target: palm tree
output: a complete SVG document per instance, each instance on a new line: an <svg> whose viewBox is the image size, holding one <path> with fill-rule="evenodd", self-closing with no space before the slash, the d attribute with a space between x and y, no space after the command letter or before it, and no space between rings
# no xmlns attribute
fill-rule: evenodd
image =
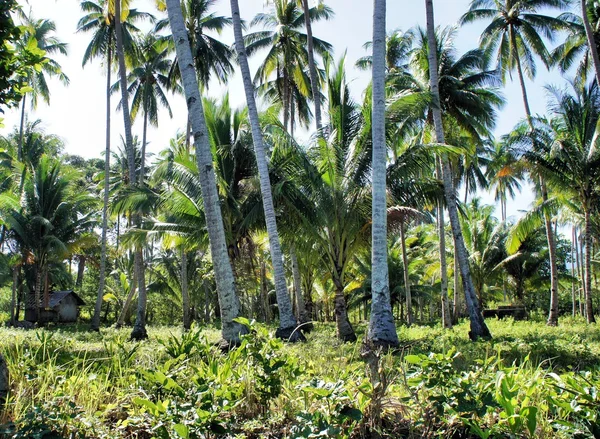
<svg viewBox="0 0 600 439"><path fill-rule="evenodd" d="M144 36L139 45L139 55L133 68L128 77L129 86L128 93L132 96L131 109L131 116L134 121L141 109L143 116L143 129L141 151L141 171L138 177L138 185L144 185L145 162L147 139L147 129L148 123L158 128L158 114L160 105L166 108L170 117L172 117L172 112L165 91L169 86L168 74L172 67L172 61L168 58L170 49L168 40L162 37L157 37L151 33ZM174 92L180 92L180 86L176 84L172 86ZM116 83L113 89L118 89L120 85Z"/></svg>
<svg viewBox="0 0 600 439"><path fill-rule="evenodd" d="M110 3L106 0L102 0L98 4L88 0L81 2L80 7L87 14L78 21L77 32L94 32L83 58L82 67L96 57L104 58L106 63L107 78L106 93L106 134L104 186L104 201L102 217L101 253L99 287L91 326L92 330L98 330L100 322L100 315L105 286L106 270L107 235L109 191L110 159L110 151L111 77L113 66L113 58L115 47L115 30L114 9L110 9ZM135 50L133 34L139 30L132 23L142 18L152 18L149 14L141 13L134 9L125 9L126 15L123 24L123 39L127 54L131 56Z"/></svg>
<svg viewBox="0 0 600 439"><path fill-rule="evenodd" d="M280 103L282 108L284 125L293 134L296 116L304 125L308 125L310 118L310 113L307 102L313 95L310 78L305 74L309 60L309 55L306 47L308 36L300 31L305 24L304 12L296 0L273 0L274 6L271 12L258 14L251 22L252 26L261 25L267 29L249 34L245 37L246 50L249 57L258 51L264 49L268 50L267 56L257 71L254 79L254 83L262 83L261 92L271 99ZM330 8L322 4L309 10L309 16L311 21L331 18L333 14ZM326 56L333 50L331 45L319 39L312 37L313 52L318 53L321 57ZM276 77L271 80L273 73Z"/></svg>
<svg viewBox="0 0 600 439"><path fill-rule="evenodd" d="M313 102L315 107L314 116L316 124L317 132L321 132L322 127L321 104L321 99L319 91L320 87L320 82L316 66L315 58L314 41L312 29L312 22L310 14L310 10L308 0L301 0L305 23L307 39L307 48L309 71Z"/></svg>
<svg viewBox="0 0 600 439"><path fill-rule="evenodd" d="M464 291L471 322L470 338L475 339L482 337L492 337L483 319L472 281L468 259L468 254L465 246L459 221L455 189L453 184L451 171L447 157L442 154L442 175L444 183L445 197L455 243L455 252L459 262ZM427 30L429 49L429 71L433 103L432 110L437 143L445 143L440 101L440 92L438 74L437 44L435 36L433 5L433 0L426 0Z"/></svg>
<svg viewBox="0 0 600 439"><path fill-rule="evenodd" d="M129 184L132 189L136 186L136 180L133 139L132 133L129 100L127 86L127 76L125 60L123 31L121 5L121 0L114 0L115 10L115 21L116 49L119 68L119 72L121 95L121 108L123 116L125 132L125 138L129 175ZM138 284L138 313L134 327L131 334L131 338L139 340L147 338L147 333L145 327L145 314L141 311L146 309L145 303L146 299L146 294L142 248L138 246L135 251L135 271ZM137 215L133 224L138 224Z"/></svg>
<svg viewBox="0 0 600 439"><path fill-rule="evenodd" d="M207 89L211 78L216 77L219 82L225 83L234 70L233 61L234 49L209 34L214 33L221 34L225 28L231 26L231 19L209 11L216 5L216 0L183 0L181 6L182 12L190 43L194 62L200 84ZM171 75L172 81L181 79L177 68L177 58L174 59ZM169 23L167 19L157 21L155 31L160 31L169 28ZM158 0L159 11L165 9L165 0Z"/></svg>
<svg viewBox="0 0 600 439"><path fill-rule="evenodd" d="M473 0L468 11L459 19L462 25L483 19L491 19L491 22L483 32L480 39L480 46L486 51L486 55L491 56L496 52L496 59L504 82L507 76L516 69L518 76L527 118L531 119L531 114L524 79L524 73L531 79L535 78L536 70L534 55L540 58L545 67L549 67L551 58L542 36L552 43L558 31L567 29L566 23L562 19L539 14L538 11L547 8L563 10L568 8L570 2L566 0Z"/></svg>
<svg viewBox="0 0 600 439"><path fill-rule="evenodd" d="M228 258L225 234L216 184L208 132L204 118L201 98L190 45L183 18L180 1L176 0L167 0L166 4L171 29L176 48L179 68L187 101L189 105L189 113L195 135L194 140L198 168L211 252L214 268L222 320L222 334L225 341L235 343L239 341L239 337L245 330L243 326L234 321L240 314L240 303L235 291L235 282L230 262Z"/></svg>
<svg viewBox="0 0 600 439"><path fill-rule="evenodd" d="M600 58L598 54L596 38L595 37L594 30L591 25L589 20L588 13L588 7L589 1L585 0L581 0L582 21L583 21L588 48L589 53L591 54L592 62L594 69L597 82L600 82Z"/></svg>
<svg viewBox="0 0 600 439"><path fill-rule="evenodd" d="M69 79L62 71L60 64L48 55L60 54L67 55L67 43L62 42L52 35L56 30L55 22L47 19L35 19L31 14L27 16L19 9L19 13L22 23L23 30L19 39L16 44L16 50L19 51L25 50L28 45L37 43L37 47L46 53L40 64L41 68L37 69L33 67L27 69L25 76L22 80L30 87L30 91L27 93L23 93L22 102L20 128L20 136L17 160L22 160L22 138L25 116L25 107L27 94L31 95L31 105L35 110L40 97L46 104L50 104L50 92L47 81L47 77L56 77L65 85L69 85Z"/></svg>
<svg viewBox="0 0 600 439"><path fill-rule="evenodd" d="M35 282L33 304L38 320L43 286L48 293L49 265L54 262L61 262L68 257L71 249L83 232L89 231L95 223L91 218L90 208L94 200L86 193L75 193L72 187L72 180L61 171L60 163L51 159L44 155L40 160L33 174L28 175L24 188L24 198L22 206L7 213L5 220L24 255L24 260L32 260L35 276ZM43 304L47 306L49 295L45 294Z"/></svg>
<svg viewBox="0 0 600 439"><path fill-rule="evenodd" d="M238 0L231 0L231 8L236 49L243 79L253 140L260 183L265 218L269 242L275 282L276 296L280 314L280 324L276 336L293 341L303 338L301 332L295 330L297 322L292 310L292 305L287 290L282 254L277 226L268 167L261 128L259 124L258 112L256 104L254 88L252 82L242 30Z"/></svg>
<svg viewBox="0 0 600 439"><path fill-rule="evenodd" d="M521 187L520 181L523 177L523 169L519 164L514 150L504 142L494 142L486 169L486 176L489 181L491 188L494 188L494 197L495 201L500 202L501 218L502 222L506 222L507 218L507 204L508 198L514 199L517 191L520 191Z"/></svg>
<svg viewBox="0 0 600 439"><path fill-rule="evenodd" d="M394 347L399 345L391 307L389 284L389 276L387 260L387 207L386 184L386 156L387 151L385 121L385 113L386 93L385 89L386 67L386 0L374 0L373 33L372 100L372 214L372 266L371 273L372 311L369 325L368 338L370 342L387 347Z"/></svg>

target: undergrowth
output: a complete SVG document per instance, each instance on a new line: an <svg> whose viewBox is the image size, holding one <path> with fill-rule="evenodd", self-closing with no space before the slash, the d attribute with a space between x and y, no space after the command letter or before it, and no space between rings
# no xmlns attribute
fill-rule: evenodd
<svg viewBox="0 0 600 439"><path fill-rule="evenodd" d="M177 328L149 328L150 341L135 344L127 340L127 330L104 329L99 335L78 327L31 331L0 329L0 344L10 370L11 390L0 419L2 437L11 438L280 438L363 437L428 438L600 438L600 330L579 320L564 318L558 328L549 328L541 322L488 321L494 340L469 342L466 322L449 331L438 327L399 327L402 346L395 354L381 356L377 380L370 379L365 363L360 359L360 344L336 343L334 326L318 324L305 343L287 345L272 337L273 329L244 320L251 330L238 348L224 354L216 346L220 334L213 328L196 328L184 334Z"/></svg>

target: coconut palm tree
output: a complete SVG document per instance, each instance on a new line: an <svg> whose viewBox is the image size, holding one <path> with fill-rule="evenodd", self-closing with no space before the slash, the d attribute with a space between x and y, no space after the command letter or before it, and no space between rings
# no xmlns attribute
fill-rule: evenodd
<svg viewBox="0 0 600 439"><path fill-rule="evenodd" d="M468 309L471 322L470 338L475 339L482 337L492 337L483 319L472 281L468 259L468 254L465 246L459 221L455 189L452 179L451 171L447 157L442 154L442 175L444 183L445 198L455 243L455 252L458 259ZM433 5L433 0L425 0L427 21L427 31L429 50L428 62L431 88L430 89L433 99L432 111L437 143L445 143L440 101L440 89L438 75L437 43L435 36Z"/></svg>
<svg viewBox="0 0 600 439"><path fill-rule="evenodd" d="M265 59L257 70L254 80L255 84L262 84L259 90L269 98L281 104L283 115L284 126L293 134L296 118L306 127L311 117L307 102L312 98L311 81L306 72L309 63L307 45L308 36L300 30L305 24L304 9L298 6L297 0L274 0L272 10L268 13L260 13L251 22L252 26L260 25L267 29L245 35L246 52L250 56L263 49L268 51ZM316 21L331 18L333 14L330 8L322 4L309 10L310 21ZM327 56L333 50L331 45L313 36L312 40L313 50L321 56Z"/></svg>
<svg viewBox="0 0 600 439"><path fill-rule="evenodd" d="M35 109L40 98L48 105L50 101L50 92L47 81L47 77L56 77L65 85L69 85L69 79L63 72L59 63L49 56L57 54L67 55L67 43L62 42L52 34L56 31L55 23L47 19L35 19L32 14L28 15L19 10L19 15L22 22L22 31L19 39L16 43L16 51L26 50L27 46L37 43L37 47L46 53L40 64L41 68L37 69L33 66L27 70L22 80L26 83L30 91L22 94L22 102L20 128L20 136L17 160L22 160L22 136L25 118L26 96L30 94L31 106Z"/></svg>
<svg viewBox="0 0 600 439"><path fill-rule="evenodd" d="M107 233L108 217L107 217L109 197L110 152L111 76L114 62L115 40L115 30L114 9L111 10L110 3L106 0L101 0L98 4L88 0L81 2L80 7L87 14L78 21L77 32L94 32L83 58L82 67L97 57L105 59L106 64L107 77L106 90L106 135L104 185L104 198L101 243L101 254L99 288L91 326L92 330L98 330L100 322L100 315L105 286L106 272ZM140 19L153 18L148 14L132 9L125 9L126 17L123 22L123 38L126 52L130 57L135 51L136 47L133 36L139 30L132 24Z"/></svg>
<svg viewBox="0 0 600 439"><path fill-rule="evenodd" d="M217 2L216 0L182 0L181 7L183 16L199 81L202 86L207 88L211 79L215 78L221 83L225 83L234 70L232 62L234 54L233 48L214 37L211 33L221 34L227 27L231 26L231 19L227 17L218 15L214 12L210 12ZM169 30L168 18L156 22L155 31ZM172 81L180 80L176 57L173 63L173 69L170 76ZM165 10L167 3L163 0L157 0L158 10Z"/></svg>
<svg viewBox="0 0 600 439"><path fill-rule="evenodd" d="M238 0L231 0L231 8L236 50L243 80L257 164L265 218L273 267L277 299L280 315L280 325L277 332L279 337L293 341L303 338L301 332L295 330L297 322L293 314L291 302L287 290L283 261L276 219L266 154L256 104L254 87L252 82L243 35Z"/></svg>
<svg viewBox="0 0 600 439"><path fill-rule="evenodd" d="M60 163L44 155L40 160L33 174L28 175L24 187L22 206L8 211L5 220L14 238L18 242L20 250L27 256L23 260L31 260L35 276L33 304L38 320L43 287L48 292L48 277L50 263L60 262L69 257L70 251L83 232L91 230L95 223L91 215L91 210L94 200L86 193L75 193L72 186L72 179L63 173ZM49 295L45 294L43 304L47 306Z"/></svg>
<svg viewBox="0 0 600 439"><path fill-rule="evenodd" d="M205 215L214 269L222 321L222 334L225 341L235 343L239 341L239 337L245 330L243 326L234 321L240 314L240 303L235 291L235 282L230 262L228 258L226 241L214 171L208 131L204 117L204 113L190 45L179 0L166 0L166 6L169 18L169 22L176 48L179 68L187 101L189 105L189 113L194 134L194 141Z"/></svg>
<svg viewBox="0 0 600 439"><path fill-rule="evenodd" d="M518 162L515 151L503 141L493 142L493 148L491 148L489 160L486 167L486 177L488 180L491 188L493 188L495 201L500 202L501 218L502 222L506 222L507 218L507 202L509 198L514 199L517 191L521 191L521 184L520 182L523 178L523 168Z"/></svg>
<svg viewBox="0 0 600 439"><path fill-rule="evenodd" d="M540 14L539 11L548 8L563 10L567 9L570 3L568 0L473 0L468 11L459 19L462 25L485 19L491 21L480 37L480 47L485 50L487 56L496 56L503 82L512 71L517 71L527 118L531 118L531 114L524 79L525 74L532 80L536 74L536 68L534 56L538 57L547 68L550 64L551 57L543 38L552 43L558 31L567 29L566 23L559 18Z"/></svg>

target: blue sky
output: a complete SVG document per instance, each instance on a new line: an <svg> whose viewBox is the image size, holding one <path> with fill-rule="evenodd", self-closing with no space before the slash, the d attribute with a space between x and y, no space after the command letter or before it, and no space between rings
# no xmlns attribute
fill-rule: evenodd
<svg viewBox="0 0 600 439"><path fill-rule="evenodd" d="M51 84L51 106L40 103L36 111L29 115L31 119L41 119L47 132L61 136L65 142L67 152L87 157L100 157L105 141L105 70L99 59L82 69L81 60L90 35L75 33L77 22L82 15L77 0L19 0L26 10L31 9L36 18L51 18L56 22L58 38L69 43L69 55L59 59L64 71L72 79L68 88L53 80ZM358 98L370 80L370 73L353 69L354 61L367 53L361 46L372 37L372 0L326 0L335 13L335 18L328 22L317 23L314 28L314 35L334 45L336 58L347 52L348 77L351 81L352 92ZM148 150L155 153L167 146L170 138L185 127L186 116L184 100L178 96L170 99L174 116L172 121L164 110L159 118L159 127L150 129L148 135ZM425 25L424 0L388 0L387 30L399 29L406 30L416 25ZM509 131L522 118L524 113L518 82L509 82L503 91L508 103L499 115L496 132L498 136ZM557 72L548 72L540 65L535 83L527 82L532 113L541 113L545 111L546 100L544 84L560 84L564 81ZM470 0L434 0L436 25L443 26L454 25L468 7ZM459 29L454 40L459 54L476 47L485 23L476 23ZM239 0L243 18L248 21L265 8L263 0ZM232 104L242 106L245 100L240 77L236 75L229 80L228 89ZM509 215L519 215L519 210L526 209L533 198L528 187L508 208ZM122 114L112 111L112 144L117 146L122 130ZM5 127L0 133L5 134L18 124L19 110L12 110L5 113ZM132 0L133 7L158 14L152 0ZM218 0L215 11L229 16L229 1ZM210 85L209 94L216 97L226 91L217 85ZM232 30L226 30L221 38L228 43L233 41ZM141 120L134 123L134 134L141 135ZM251 69L260 62L260 55L251 62ZM484 202L493 203L492 197L483 195ZM117 100L116 95L113 99L116 108Z"/></svg>

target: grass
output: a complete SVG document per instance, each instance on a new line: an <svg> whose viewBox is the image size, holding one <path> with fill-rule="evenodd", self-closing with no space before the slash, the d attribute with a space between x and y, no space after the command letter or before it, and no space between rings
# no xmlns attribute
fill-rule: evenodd
<svg viewBox="0 0 600 439"><path fill-rule="evenodd" d="M600 330L577 319L563 318L559 327L549 328L541 321L517 322L492 320L487 322L494 337L491 341L469 342L466 321L449 331L438 326L398 328L403 347L396 356L382 356L377 377L370 376L360 356L360 344L341 344L335 340L335 326L318 324L304 344L284 344L271 338L269 329L257 324L239 349L223 355L213 345L220 333L213 328L199 328L185 335L176 327L150 327L148 341L137 343L128 342L129 330L108 328L97 334L77 326L29 331L14 329L0 329L0 345L9 367L12 386L0 420L6 438L88 437L93 438L298 437L372 437L375 431L383 437L548 437L600 437ZM359 339L366 329L358 326Z"/></svg>

